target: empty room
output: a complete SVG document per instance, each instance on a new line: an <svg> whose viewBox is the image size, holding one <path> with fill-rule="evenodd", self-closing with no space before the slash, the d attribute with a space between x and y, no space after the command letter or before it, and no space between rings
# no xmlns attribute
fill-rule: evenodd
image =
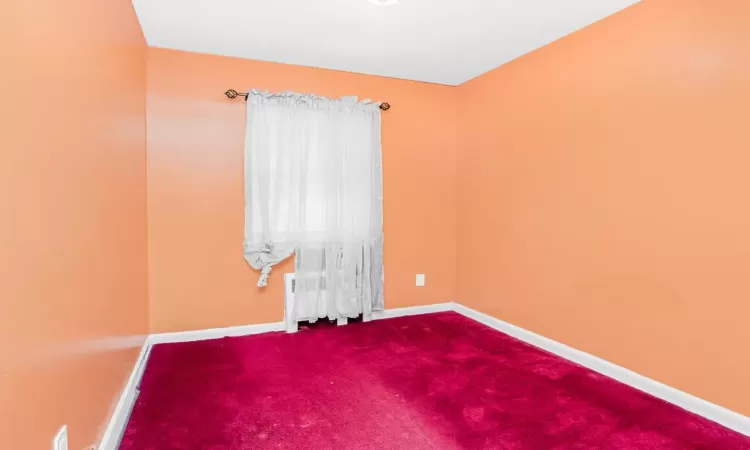
<svg viewBox="0 0 750 450"><path fill-rule="evenodd" d="M750 2L732 0L6 0L0 3L3 99L0 143L0 449L6 450L429 450L699 450L750 449L750 116Z"/></svg>

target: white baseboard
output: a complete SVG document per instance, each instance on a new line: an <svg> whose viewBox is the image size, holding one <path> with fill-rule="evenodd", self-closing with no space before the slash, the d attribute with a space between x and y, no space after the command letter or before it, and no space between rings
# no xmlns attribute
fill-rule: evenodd
<svg viewBox="0 0 750 450"><path fill-rule="evenodd" d="M750 436L750 418L659 382L605 360L532 332L459 304L454 304L454 311L527 343L571 361L668 402L743 434Z"/></svg>
<svg viewBox="0 0 750 450"><path fill-rule="evenodd" d="M98 448L100 450L116 450L118 447L125 429L136 399L140 383L149 353L150 347L146 342L141 346L141 350L110 419Z"/></svg>
<svg viewBox="0 0 750 450"><path fill-rule="evenodd" d="M453 311L498 330L527 343L576 363L687 410L741 433L750 436L750 418L648 378L610 362L477 311L457 303L443 303L430 305L399 308L373 312L372 319L377 320L438 312ZM231 336L240 336L285 330L284 322L170 333L155 334L148 336L104 434L98 450L115 450L119 444L137 396L140 383L152 345L156 344L205 340Z"/></svg>
<svg viewBox="0 0 750 450"><path fill-rule="evenodd" d="M234 336L242 336L286 330L284 322L262 324L177 332L152 334L147 337L121 396L106 429L100 444L97 450L114 450L118 447L125 429L137 396L141 378L152 346L157 344L198 341ZM440 304L392 309L373 313L373 320L453 310L453 303Z"/></svg>
<svg viewBox="0 0 750 450"><path fill-rule="evenodd" d="M418 306L389 309L381 311L372 311L372 320L379 320L397 317L417 315L430 313L450 311L454 310L454 303L442 303L437 304Z"/></svg>
<svg viewBox="0 0 750 450"><path fill-rule="evenodd" d="M232 337L243 336L285 330L284 322L229 327L179 332L152 334L147 338L147 344L152 345L164 343L169 343L186 342Z"/></svg>
<svg viewBox="0 0 750 450"><path fill-rule="evenodd" d="M121 440L140 388L140 383L152 345L163 343L170 343L206 340L232 336L241 336L276 331L284 331L284 326L283 322L201 330L155 334L149 335L143 345L139 356L112 415L97 450L116 450Z"/></svg>

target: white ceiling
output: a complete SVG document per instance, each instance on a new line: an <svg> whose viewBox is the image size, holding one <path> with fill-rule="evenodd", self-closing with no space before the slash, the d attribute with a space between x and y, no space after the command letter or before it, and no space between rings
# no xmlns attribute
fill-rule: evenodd
<svg viewBox="0 0 750 450"><path fill-rule="evenodd" d="M393 6L376 6L365 0L132 0L146 38L151 46L324 68L451 85L460 84L522 55L638 2L638 0L401 0Z"/></svg>

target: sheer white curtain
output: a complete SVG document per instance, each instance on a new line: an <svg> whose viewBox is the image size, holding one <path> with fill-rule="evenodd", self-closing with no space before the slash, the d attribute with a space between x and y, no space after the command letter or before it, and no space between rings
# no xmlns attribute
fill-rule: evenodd
<svg viewBox="0 0 750 450"><path fill-rule="evenodd" d="M265 286L272 266L296 252L295 275L295 315L298 320L316 320L323 317L353 317L383 308L382 270L383 264L381 133L379 104L366 100L359 103L355 97L336 99L287 92L274 94L252 90L247 102L247 123L245 153L245 257L249 264L262 273L258 286Z"/></svg>

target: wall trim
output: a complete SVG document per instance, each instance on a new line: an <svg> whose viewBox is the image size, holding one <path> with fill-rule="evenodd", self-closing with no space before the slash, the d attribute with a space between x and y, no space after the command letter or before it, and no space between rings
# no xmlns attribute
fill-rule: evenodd
<svg viewBox="0 0 750 450"><path fill-rule="evenodd" d="M284 322L269 323L208 329L177 332L150 334L147 339L147 344L152 345L166 343L188 342L215 339L226 337L236 337L270 332L283 331L285 330Z"/></svg>
<svg viewBox="0 0 750 450"><path fill-rule="evenodd" d="M140 384L152 346L157 344L196 341L214 339L231 336L242 336L284 330L283 322L189 331L153 334L148 335L141 349L139 356L127 381L109 421L97 450L116 450L120 443L140 389Z"/></svg>
<svg viewBox="0 0 750 450"><path fill-rule="evenodd" d="M140 381L142 377L150 351L150 345L143 343L141 350L122 392L103 435L97 450L116 450L118 447L123 435L140 387Z"/></svg>
<svg viewBox="0 0 750 450"><path fill-rule="evenodd" d="M464 316L502 332L522 341L576 363L715 422L740 433L750 436L750 418L654 380L595 356L511 324L458 303L445 303L390 309L372 312L372 320L378 320L439 312L454 311ZM122 437L140 388L140 383L152 346L156 344L196 341L282 331L286 330L284 322L272 323L169 333L152 334L147 337L106 429L98 450L116 450Z"/></svg>
<svg viewBox="0 0 750 450"><path fill-rule="evenodd" d="M750 418L677 389L590 354L503 321L460 304L454 303L454 311L483 324L500 331L522 341L571 361L670 403L745 435L750 436Z"/></svg>
<svg viewBox="0 0 750 450"><path fill-rule="evenodd" d="M230 337L244 336L269 332L285 331L285 322L280 322L220 328L151 334L147 337L132 371L108 424L97 450L116 450L121 440L140 388L140 383L146 364L152 346L157 344L198 341ZM382 311L373 312L373 320L437 312L450 311L454 309L453 303L444 303L429 305L391 309Z"/></svg>
<svg viewBox="0 0 750 450"><path fill-rule="evenodd" d="M408 307L388 309L381 311L372 311L372 320L379 320L397 317L408 316L440 312L451 311L455 310L455 303L449 302L450 303L445 303Z"/></svg>

